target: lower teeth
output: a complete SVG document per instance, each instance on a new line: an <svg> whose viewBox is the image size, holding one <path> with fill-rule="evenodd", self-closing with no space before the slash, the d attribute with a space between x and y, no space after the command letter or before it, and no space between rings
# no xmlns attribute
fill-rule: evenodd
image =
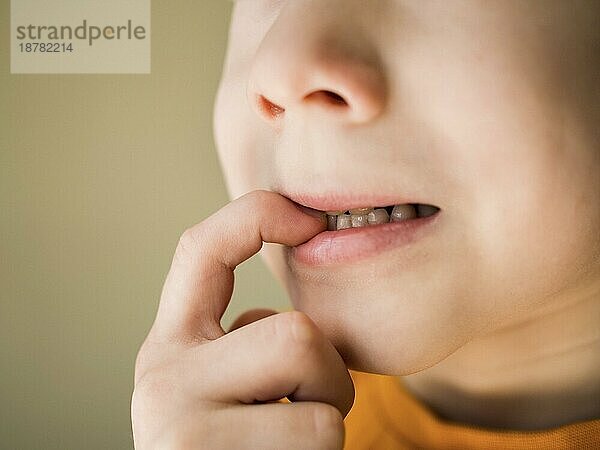
<svg viewBox="0 0 600 450"><path fill-rule="evenodd" d="M368 226L368 217L365 213L365 215L357 215L351 214L351 223L353 228L362 227Z"/></svg>
<svg viewBox="0 0 600 450"><path fill-rule="evenodd" d="M351 215L342 214L337 216L337 221L336 225L337 225L336 229L339 230L343 229L352 228L352 226Z"/></svg>
<svg viewBox="0 0 600 450"><path fill-rule="evenodd" d="M342 211L327 211L327 230L333 231L351 228L363 227L391 222L398 222L423 217L427 217L436 213L440 209L434 206L418 204L417 205L407 204L395 205L389 214L389 208L359 208L344 212Z"/></svg>
<svg viewBox="0 0 600 450"><path fill-rule="evenodd" d="M374 210L368 214L368 223L371 224L378 224L385 223L389 222L389 215L386 209L376 209Z"/></svg>

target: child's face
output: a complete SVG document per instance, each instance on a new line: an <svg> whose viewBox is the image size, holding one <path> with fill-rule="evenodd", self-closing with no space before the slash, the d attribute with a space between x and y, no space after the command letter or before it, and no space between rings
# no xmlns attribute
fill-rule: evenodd
<svg viewBox="0 0 600 450"><path fill-rule="evenodd" d="M351 368L399 375L411 373L436 363L472 339L541 313L541 309L562 304L599 287L600 274L600 172L598 67L597 2L525 1L283 0L241 0L234 5L227 58L215 108L215 136L230 195L234 198L254 189L269 189L288 195L307 194L326 196L332 193L396 196L438 206L441 210L432 232L416 242L347 264L318 266L300 265L282 245L266 244L262 252L271 270L285 283L295 308L306 312L328 336ZM261 111L254 99L260 94L286 111ZM346 103L333 103L329 95L307 95L316 91L331 91L342 97Z"/></svg>

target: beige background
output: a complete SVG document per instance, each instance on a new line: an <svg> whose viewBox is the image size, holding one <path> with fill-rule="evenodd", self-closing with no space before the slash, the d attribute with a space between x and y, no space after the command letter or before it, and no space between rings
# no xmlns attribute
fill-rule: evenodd
<svg viewBox="0 0 600 450"><path fill-rule="evenodd" d="M9 0L0 0L0 67L0 375L0 449L132 449L129 410L135 354L153 320L163 280L180 233L228 202L212 140L212 106L223 59L231 4L225 0L152 1L152 75L10 75L9 34ZM241 311L255 306L287 308L286 295L256 256L237 270L234 298L221 324L226 328Z"/></svg>

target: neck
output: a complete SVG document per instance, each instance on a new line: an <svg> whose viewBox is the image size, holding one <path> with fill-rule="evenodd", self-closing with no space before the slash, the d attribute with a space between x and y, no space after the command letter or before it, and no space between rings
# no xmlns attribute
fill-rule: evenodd
<svg viewBox="0 0 600 450"><path fill-rule="evenodd" d="M399 378L405 387L419 400L424 403L439 417L446 420L488 428L523 430L545 429L575 422L600 418L600 384L597 377L600 372L600 326L600 293L596 291L575 301L563 302L562 306L471 341L438 364L420 372Z"/></svg>

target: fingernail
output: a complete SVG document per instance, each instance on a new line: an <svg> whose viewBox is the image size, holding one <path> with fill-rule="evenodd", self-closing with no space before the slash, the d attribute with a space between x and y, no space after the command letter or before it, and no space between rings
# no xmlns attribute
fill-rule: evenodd
<svg viewBox="0 0 600 450"><path fill-rule="evenodd" d="M302 205L296 205L301 211L313 217L315 217L319 219L324 223L326 223L326 214L325 212L310 208L306 207Z"/></svg>

